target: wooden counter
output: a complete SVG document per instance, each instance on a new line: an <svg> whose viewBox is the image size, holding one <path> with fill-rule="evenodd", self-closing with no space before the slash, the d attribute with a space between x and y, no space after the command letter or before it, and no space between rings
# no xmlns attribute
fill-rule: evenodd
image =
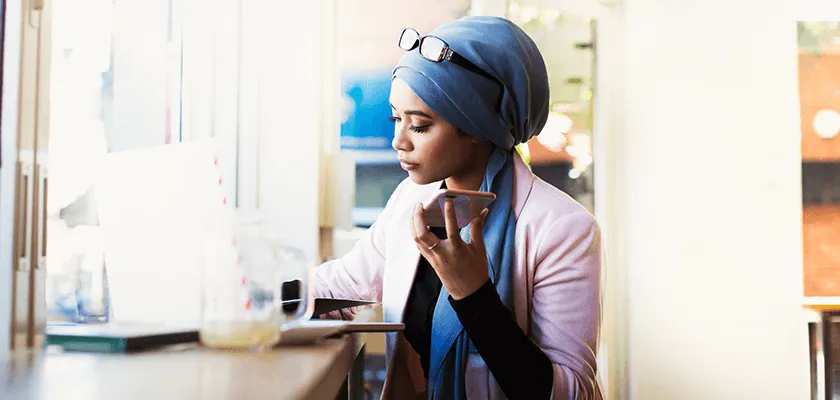
<svg viewBox="0 0 840 400"><path fill-rule="evenodd" d="M282 347L270 352L262 353L213 351L194 345L170 348L166 350L125 355L107 354L49 352L45 354L33 352L19 352L0 357L0 399L29 400L77 399L84 400L124 400L203 399L212 400L233 399L334 399L343 389L352 368L350 393L358 393L363 365L363 342L359 335L346 335L340 338L327 340L319 344L299 347Z"/></svg>

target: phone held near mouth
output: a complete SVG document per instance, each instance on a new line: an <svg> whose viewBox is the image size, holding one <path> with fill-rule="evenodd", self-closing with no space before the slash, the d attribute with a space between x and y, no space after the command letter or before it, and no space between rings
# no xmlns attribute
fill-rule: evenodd
<svg viewBox="0 0 840 400"><path fill-rule="evenodd" d="M448 189L441 189L434 194L424 205L424 219L428 226L433 227L445 227L445 203L446 199L452 199L459 229L466 226L495 200L495 194L488 192Z"/></svg>

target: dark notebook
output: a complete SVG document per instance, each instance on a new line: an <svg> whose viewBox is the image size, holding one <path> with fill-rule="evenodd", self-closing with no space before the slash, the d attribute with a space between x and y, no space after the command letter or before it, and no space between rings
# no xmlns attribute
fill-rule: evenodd
<svg viewBox="0 0 840 400"><path fill-rule="evenodd" d="M105 323L106 324L51 325L46 327L45 346L59 346L66 350L73 351L106 352L135 352L169 345L198 342L199 336L197 329L164 327L139 324L127 324Z"/></svg>
<svg viewBox="0 0 840 400"><path fill-rule="evenodd" d="M324 298L315 298L313 318L331 312L347 308L376 304L376 302L368 301L344 299ZM282 307L285 312L295 312L300 300L300 290L302 286L300 280L285 281L282 285Z"/></svg>
<svg viewBox="0 0 840 400"><path fill-rule="evenodd" d="M313 317L317 317L324 314L348 308L376 304L376 302L359 300L325 298L315 298ZM301 299L294 299L292 300L286 300L282 302L283 307L285 311L290 312L294 311Z"/></svg>

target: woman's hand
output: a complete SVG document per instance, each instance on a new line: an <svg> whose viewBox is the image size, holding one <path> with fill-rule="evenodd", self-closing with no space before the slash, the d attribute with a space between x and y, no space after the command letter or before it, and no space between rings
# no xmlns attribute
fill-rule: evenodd
<svg viewBox="0 0 840 400"><path fill-rule="evenodd" d="M413 221L411 225L414 239L418 248L422 254L435 270L442 283L453 298L459 300L471 294L485 284L489 278L486 252L483 237L484 220L489 210L484 209L481 214L472 220L470 230L470 242L466 244L461 237L452 200L446 199L444 208L447 239L441 240L428 229L423 216L424 209L422 205L415 206Z"/></svg>

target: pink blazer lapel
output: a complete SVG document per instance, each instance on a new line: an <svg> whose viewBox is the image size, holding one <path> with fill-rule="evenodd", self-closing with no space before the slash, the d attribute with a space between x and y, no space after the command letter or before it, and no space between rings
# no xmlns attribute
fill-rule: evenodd
<svg viewBox="0 0 840 400"><path fill-rule="evenodd" d="M402 322L404 308L416 271L420 257L420 253L415 244L410 227L414 205L424 201L430 197L440 186L439 182L431 185L418 186L398 201L402 202L398 212L394 214L389 224L388 232L391 236L388 241L385 270L383 280L383 300L384 318L390 322Z"/></svg>

